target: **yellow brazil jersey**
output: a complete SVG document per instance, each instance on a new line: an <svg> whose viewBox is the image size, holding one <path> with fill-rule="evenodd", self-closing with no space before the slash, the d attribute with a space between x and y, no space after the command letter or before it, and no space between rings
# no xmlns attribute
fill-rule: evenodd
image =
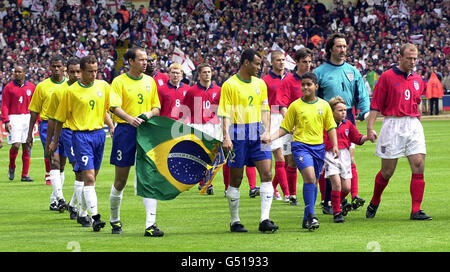
<svg viewBox="0 0 450 272"><path fill-rule="evenodd" d="M56 82L51 79L52 78L48 78L43 81L37 84L36 88L29 105L29 110L36 113L40 113L40 118L43 120L48 120L47 114L47 110L50 103L51 95L53 91L61 86L67 81L65 77L61 82Z"/></svg>
<svg viewBox="0 0 450 272"><path fill-rule="evenodd" d="M225 81L221 89L221 94L218 111L218 115L227 118L229 118L232 124L242 124L257 123L261 121L261 111L270 111L267 94L267 86L263 80L252 76L250 82L245 81L236 74L232 76L232 77Z"/></svg>
<svg viewBox="0 0 450 272"><path fill-rule="evenodd" d="M303 97L293 102L288 108L287 112L283 121L282 120L281 128L287 132L291 132L295 128L292 140L312 145L323 144L323 130L329 131L337 127L334 120L332 111L329 103L322 99L317 98L315 102L309 103L304 101Z"/></svg>
<svg viewBox="0 0 450 272"><path fill-rule="evenodd" d="M51 95L50 101L48 105L47 112L47 118L50 119L54 119L54 116L59 105L63 95L66 90L70 85L68 79L66 82L57 88L55 88ZM69 128L69 126L68 122L63 123L63 128Z"/></svg>
<svg viewBox="0 0 450 272"><path fill-rule="evenodd" d="M138 78L131 77L127 72L114 79L111 86L110 103L110 107L119 107L131 116L136 117L145 112L147 112L154 108L161 108L157 90L157 86L153 78L145 74ZM113 114L113 121L119 123L126 123L126 121Z"/></svg>
<svg viewBox="0 0 450 272"><path fill-rule="evenodd" d="M104 121L106 112L109 106L110 86L108 83L102 80L96 80L88 86L84 86L78 81L67 88L63 95L54 117L58 122L68 122L70 130L79 131L91 131L101 129L104 127Z"/></svg>

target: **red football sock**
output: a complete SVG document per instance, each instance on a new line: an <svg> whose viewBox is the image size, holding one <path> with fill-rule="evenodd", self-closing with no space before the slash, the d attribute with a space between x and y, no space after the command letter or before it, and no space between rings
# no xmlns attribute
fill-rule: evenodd
<svg viewBox="0 0 450 272"><path fill-rule="evenodd" d="M321 174L318 183L319 181L319 187L321 195L321 200L322 202L325 198L326 192L326 180L324 176L325 176L323 171Z"/></svg>
<svg viewBox="0 0 450 272"><path fill-rule="evenodd" d="M46 173L49 173L51 169L50 160L48 158L44 158Z"/></svg>
<svg viewBox="0 0 450 272"><path fill-rule="evenodd" d="M16 158L18 154L18 149L16 149L12 147L10 148L9 157L9 168L14 169L16 168L16 163L15 165Z"/></svg>
<svg viewBox="0 0 450 272"><path fill-rule="evenodd" d="M29 149L23 149L22 152L22 160L23 164L22 171L22 177L27 176L29 171L30 163L30 153Z"/></svg>
<svg viewBox="0 0 450 272"><path fill-rule="evenodd" d="M381 173L381 170L380 170L377 175L375 179L374 191L371 203L378 206L381 201L381 196L384 190L388 184L389 180L390 179L384 179L384 178Z"/></svg>
<svg viewBox="0 0 450 272"><path fill-rule="evenodd" d="M251 189L255 187L256 187L256 167L246 167L246 173L249 183L250 190Z"/></svg>
<svg viewBox="0 0 450 272"><path fill-rule="evenodd" d="M227 190L230 183L230 169L227 165L226 162L223 166L223 176L224 180L225 190Z"/></svg>
<svg viewBox="0 0 450 272"><path fill-rule="evenodd" d="M292 168L288 165L286 168L286 172L287 182L289 190L289 195L296 195L297 181L297 168Z"/></svg>
<svg viewBox="0 0 450 272"><path fill-rule="evenodd" d="M341 211L340 203L341 199L341 191L332 190L331 193L331 201L333 209L333 213L336 214L340 213Z"/></svg>
<svg viewBox="0 0 450 272"><path fill-rule="evenodd" d="M423 174L412 174L410 187L410 191L412 200L412 213L416 213L420 210L420 206L422 202L423 198L425 183Z"/></svg>
<svg viewBox="0 0 450 272"><path fill-rule="evenodd" d="M352 199L356 196L358 195L358 175L356 167L356 165L352 163L351 166L352 171L351 188L351 195Z"/></svg>
<svg viewBox="0 0 450 272"><path fill-rule="evenodd" d="M286 196L290 195L289 188L287 182L287 175L285 167L285 162L275 162L275 174L274 181L276 180L280 185L282 191L284 196ZM276 188L276 186L273 187Z"/></svg>

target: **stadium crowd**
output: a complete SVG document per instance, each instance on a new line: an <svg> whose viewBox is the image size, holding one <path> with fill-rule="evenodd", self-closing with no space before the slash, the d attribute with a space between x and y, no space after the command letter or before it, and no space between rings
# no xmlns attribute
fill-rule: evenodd
<svg viewBox="0 0 450 272"><path fill-rule="evenodd" d="M150 0L147 6L123 5L114 13L107 8L106 1L83 0L79 1L49 1L0 1L0 85L4 86L10 81L12 65L18 61L27 63L28 80L36 84L48 76L48 62L50 55L58 52L66 56L82 55L89 51L99 59L99 77L109 82L119 73L116 68L118 53L117 48L124 45L124 40L129 40L129 47L135 45L147 48L150 54L157 58L160 70L165 71L170 64L173 51L178 46L196 65L206 61L214 67L213 80L220 85L238 70L239 52L250 45L266 57L275 43L292 57L296 50L304 46L313 50L314 55L313 62L316 68L324 59L324 46L327 36L334 32L343 32L348 36L349 47L348 62L354 65L366 76L373 70L379 75L390 65L396 63L400 45L407 41L417 43L421 57L416 70L426 81L431 72L435 72L442 81L446 90L450 89L448 60L450 51L449 20L450 2L445 0L428 1L388 0L362 0L356 1L334 0L329 10L317 0L265 1L245 1L241 0L219 1L221 7L214 7L213 1L162 1ZM265 58L261 78L271 69L269 62ZM77 2L81 5L70 5Z"/></svg>

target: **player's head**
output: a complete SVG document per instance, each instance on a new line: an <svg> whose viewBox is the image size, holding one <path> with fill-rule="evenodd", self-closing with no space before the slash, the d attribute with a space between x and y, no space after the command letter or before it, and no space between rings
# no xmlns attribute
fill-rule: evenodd
<svg viewBox="0 0 450 272"><path fill-rule="evenodd" d="M242 52L240 62L240 69L243 69L248 75L253 76L257 76L261 67L261 57L259 53L255 50L251 48L247 48Z"/></svg>
<svg viewBox="0 0 450 272"><path fill-rule="evenodd" d="M169 80L171 84L178 86L183 77L183 71L182 66L178 63L173 63L168 67Z"/></svg>
<svg viewBox="0 0 450 272"><path fill-rule="evenodd" d="M301 77L301 86L302 92L304 97L311 98L315 98L315 92L317 91L318 87L318 79L317 77L314 73L310 72L305 72Z"/></svg>
<svg viewBox="0 0 450 272"><path fill-rule="evenodd" d="M202 63L197 66L197 68L199 81L202 83L207 83L211 82L212 74L212 67L210 64L206 63ZM206 86L204 87L208 87L210 86Z"/></svg>
<svg viewBox="0 0 450 272"><path fill-rule="evenodd" d="M305 48L298 49L295 53L294 58L295 61L297 66L297 71L301 74L312 71L311 70L312 64L312 59L313 53L310 49L305 47Z"/></svg>
<svg viewBox="0 0 450 272"><path fill-rule="evenodd" d="M158 58L156 54L154 53L152 54L148 54L147 64L145 73L148 75L153 76L155 70L157 65L157 60Z"/></svg>
<svg viewBox="0 0 450 272"><path fill-rule="evenodd" d="M131 73L140 75L141 74L146 71L147 63L147 55L146 51L142 48L138 47L134 47L129 49L128 49L124 55L124 59L128 62L130 71Z"/></svg>
<svg viewBox="0 0 450 272"><path fill-rule="evenodd" d="M286 58L284 52L283 52L280 50L276 50L271 53L271 61L272 69L276 71L276 72L283 71L285 67L285 62Z"/></svg>
<svg viewBox="0 0 450 272"><path fill-rule="evenodd" d="M24 65L20 63L16 63L14 66L13 75L14 73L14 80L15 80L17 84L21 85L24 84L26 75L25 68L25 66Z"/></svg>
<svg viewBox="0 0 450 272"><path fill-rule="evenodd" d="M329 102L331 108L333 112L333 114L335 121L339 122L345 119L347 111L346 108L346 103L344 99L340 96L336 96L336 97L330 99Z"/></svg>
<svg viewBox="0 0 450 272"><path fill-rule="evenodd" d="M63 56L59 54L52 56L50 60L50 65L51 77L56 81L60 81L63 79L65 70L65 60Z"/></svg>
<svg viewBox="0 0 450 272"><path fill-rule="evenodd" d="M79 80L81 76L80 59L77 57L71 57L67 62L67 72L69 79L69 83L71 84Z"/></svg>
<svg viewBox="0 0 450 272"><path fill-rule="evenodd" d="M409 43L405 43L400 49L399 68L399 69L404 72L408 74L415 68L417 61L418 55L418 51L417 47L413 44Z"/></svg>
<svg viewBox="0 0 450 272"><path fill-rule="evenodd" d="M96 57L93 55L89 55L84 57L80 59L81 78L80 79L83 84L86 85L93 83L97 76L98 69L98 65Z"/></svg>
<svg viewBox="0 0 450 272"><path fill-rule="evenodd" d="M347 52L347 45L345 37L346 36L342 33L334 33L327 39L325 51L326 51L326 55L327 59L335 63L341 63L345 61Z"/></svg>

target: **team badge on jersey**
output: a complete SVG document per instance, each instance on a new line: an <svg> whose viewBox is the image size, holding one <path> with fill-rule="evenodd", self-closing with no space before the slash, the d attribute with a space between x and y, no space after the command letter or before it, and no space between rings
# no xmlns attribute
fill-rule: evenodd
<svg viewBox="0 0 450 272"><path fill-rule="evenodd" d="M97 92L98 97L102 97L103 93L99 91L98 94Z"/></svg>
<svg viewBox="0 0 450 272"><path fill-rule="evenodd" d="M260 91L258 87L255 91L256 93L256 94L260 95Z"/></svg>
<svg viewBox="0 0 450 272"><path fill-rule="evenodd" d="M151 87L148 85L147 84L146 89L147 91L151 91Z"/></svg>
<svg viewBox="0 0 450 272"><path fill-rule="evenodd" d="M345 130L345 135L348 136L349 134L349 130L347 127Z"/></svg>
<svg viewBox="0 0 450 272"><path fill-rule="evenodd" d="M31 91L32 90L28 89L26 91L27 96L31 96Z"/></svg>
<svg viewBox="0 0 450 272"><path fill-rule="evenodd" d="M216 99L215 98L217 94L218 93L213 93L212 95L212 99Z"/></svg>
<svg viewBox="0 0 450 272"><path fill-rule="evenodd" d="M349 80L349 81L353 81L354 80L354 76L353 72L349 71L348 72L347 70L346 75Z"/></svg>
<svg viewBox="0 0 450 272"><path fill-rule="evenodd" d="M417 92L419 89L419 83L416 81L414 81L414 87Z"/></svg>
<svg viewBox="0 0 450 272"><path fill-rule="evenodd" d="M323 115L323 110L322 109L318 109L318 113L319 115Z"/></svg>
<svg viewBox="0 0 450 272"><path fill-rule="evenodd" d="M163 80L162 79L158 79L158 85L161 86L164 84Z"/></svg>

